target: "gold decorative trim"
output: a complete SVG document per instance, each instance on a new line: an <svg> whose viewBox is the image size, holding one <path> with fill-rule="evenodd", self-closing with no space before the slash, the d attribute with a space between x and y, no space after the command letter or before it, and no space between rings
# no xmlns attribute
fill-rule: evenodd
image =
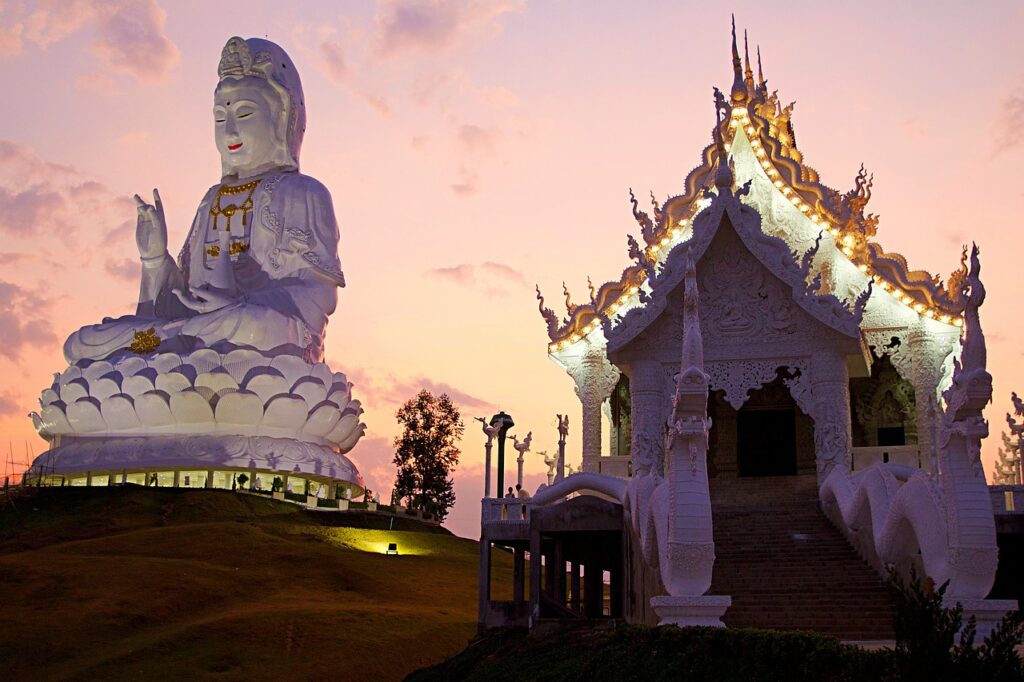
<svg viewBox="0 0 1024 682"><path fill-rule="evenodd" d="M131 352L142 355L149 354L157 350L161 341L155 330L154 326L146 330L134 332L134 339L128 348Z"/></svg>
<svg viewBox="0 0 1024 682"><path fill-rule="evenodd" d="M768 93L763 80L758 85L748 84L747 107L734 100L730 118L722 122L720 130L728 153L737 130L742 126L764 171L783 195L812 221L830 234L843 254L882 289L919 314L949 324L961 325L965 301L963 286L967 272L965 258L946 281L923 270L911 270L903 256L897 253L888 253L874 240L880 217L864 211L871 196L873 179L862 166L855 179L854 188L843 194L821 183L819 173L806 163L796 144L792 120L793 103L781 106L776 92ZM647 244L643 255L656 265L659 253L692 224L692 219L702 208L698 200L706 188L713 186L713 174L718 162L718 152L713 142L703 149L700 164L687 175L682 194L668 198L660 207L654 202L654 221L640 210L631 191L632 210ZM550 334L549 352L557 351L587 335L600 324L600 316L613 316L646 279L645 269L638 264L625 268L619 280L601 284L591 303L574 306L565 324Z"/></svg>

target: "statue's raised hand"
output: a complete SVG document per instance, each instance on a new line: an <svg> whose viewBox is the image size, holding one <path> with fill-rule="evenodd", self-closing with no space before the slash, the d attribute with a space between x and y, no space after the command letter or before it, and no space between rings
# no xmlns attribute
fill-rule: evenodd
<svg viewBox="0 0 1024 682"><path fill-rule="evenodd" d="M157 258L167 252L168 236L163 207L158 191L154 188L153 192L154 204L145 203L136 193L134 197L137 207L137 217L136 240L141 258L148 259Z"/></svg>

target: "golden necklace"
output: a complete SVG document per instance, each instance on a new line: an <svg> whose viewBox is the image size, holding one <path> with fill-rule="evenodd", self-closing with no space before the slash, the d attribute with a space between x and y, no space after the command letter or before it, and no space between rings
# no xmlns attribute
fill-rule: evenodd
<svg viewBox="0 0 1024 682"><path fill-rule="evenodd" d="M221 214L227 217L227 228L230 232L232 216L242 210L242 221L243 227L247 225L249 213L253 210L254 205L252 199L255 189L260 183L262 179L257 179L238 186L222 185L218 190L216 202L210 209L210 215L213 219L212 229L216 230L218 226L218 219ZM245 194L245 200L239 205L232 203L222 207L221 200L223 196L235 196Z"/></svg>

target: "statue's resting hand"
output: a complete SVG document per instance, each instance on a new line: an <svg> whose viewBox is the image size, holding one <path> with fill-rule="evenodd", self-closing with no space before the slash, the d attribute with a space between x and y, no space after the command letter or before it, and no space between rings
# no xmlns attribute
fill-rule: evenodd
<svg viewBox="0 0 1024 682"><path fill-rule="evenodd" d="M136 193L134 197L137 207L137 217L136 240L141 259L154 259L166 253L168 237L163 207L158 191L153 189L154 204L149 204L144 201Z"/></svg>
<svg viewBox="0 0 1024 682"><path fill-rule="evenodd" d="M173 293L183 305L194 311L201 313L210 313L233 303L238 299L207 286L191 287L187 293L180 289L173 289Z"/></svg>

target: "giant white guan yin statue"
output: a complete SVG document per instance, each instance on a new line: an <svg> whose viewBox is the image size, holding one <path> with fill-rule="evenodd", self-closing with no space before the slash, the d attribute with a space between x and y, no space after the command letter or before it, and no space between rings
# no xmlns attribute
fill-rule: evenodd
<svg viewBox="0 0 1024 682"><path fill-rule="evenodd" d="M42 395L40 412L32 415L37 431L55 445L47 462L57 472L85 467L123 469L109 452L113 436L131 436L139 465L183 467L182 447L209 463L295 471L348 480L358 479L358 472L343 455L355 445L365 428L358 420L362 410L344 374L332 372L323 361L325 329L345 282L338 256L339 233L330 194L320 182L299 172L299 155L307 119L300 75L284 49L266 39L233 37L223 49L214 96L214 133L222 164L220 179L203 196L177 261L168 252L168 232L159 193L154 189L152 204L135 196L138 212L136 238L142 267L137 312L78 329L63 344L68 367ZM211 463L204 450L219 452Z"/></svg>

